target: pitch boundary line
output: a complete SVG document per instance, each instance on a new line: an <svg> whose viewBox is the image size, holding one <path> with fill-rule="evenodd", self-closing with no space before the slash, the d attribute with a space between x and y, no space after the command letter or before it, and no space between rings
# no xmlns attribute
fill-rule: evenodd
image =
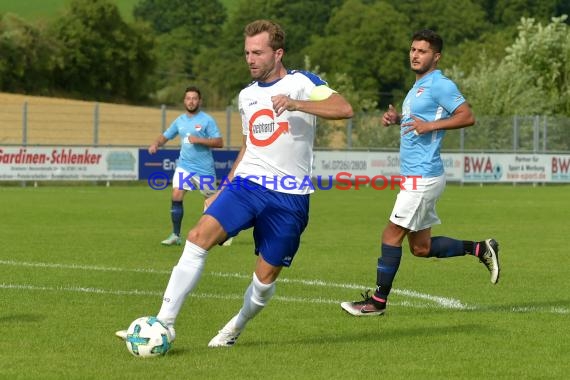
<svg viewBox="0 0 570 380"><path fill-rule="evenodd" d="M114 290L88 287L66 286L49 287L47 286L38 286L27 284L20 284L0 283L0 289L9 290L48 291L57 292L71 292L110 295L151 296L162 297L162 291L135 290ZM568 309L561 307L539 308L541 307L511 307L509 308L500 308L499 311L518 313L548 313L562 315L570 314ZM317 298L277 296L276 294L273 299L284 302L318 304L332 304L336 305L340 304L340 300ZM244 295L200 293L197 292L190 294L189 298L208 299L233 300L241 300ZM389 303L393 306L398 306L422 309L433 309L442 308L441 305L417 303L406 301ZM468 310L478 310L483 311L488 308L471 306Z"/></svg>
<svg viewBox="0 0 570 380"><path fill-rule="evenodd" d="M0 260L0 265L47 268L62 269L85 270L89 270L109 272L130 272L139 273L170 274L170 271L144 268L137 268L133 269L113 267L107 267L88 265L66 264L38 262L27 262L8 260ZM432 302L443 308L463 310L468 310L474 307L463 304L460 300L451 298L431 295L418 292L413 290L399 289L393 288L392 293L406 297L419 299ZM300 284L313 287L317 286L331 288L356 289L360 290L368 288L364 285L336 283L319 280L296 279L283 277L278 279L278 283ZM250 279L252 275L247 275L240 273L208 272L205 275L224 278L231 278ZM396 305L395 301L390 304ZM335 303L342 301L332 301Z"/></svg>
<svg viewBox="0 0 570 380"><path fill-rule="evenodd" d="M391 305L418 308L438 308L460 310L483 310L487 308L473 305L467 305L457 299L432 295L406 289L393 289L392 293L407 297L432 302L432 304L420 303L407 301L395 302L390 302ZM146 268L131 268L109 267L86 265L50 263L40 262L25 262L9 260L0 260L0 265L27 267L99 271L110 272L126 272L160 274L170 275L171 271ZM70 286L52 287L45 287L26 284L9 284L1 283L0 289L8 289L42 291L60 291L120 295L141 295L162 296L162 292L141 290L116 290ZM310 286L362 290L368 287L357 284L328 282L320 280L297 279L283 277L278 280L279 283L299 284ZM530 313L543 312L555 314L570 314L570 310L566 308L555 306L547 308L541 307L519 307L515 306L504 310L515 313ZM322 298L290 297L276 295L274 299L285 302L340 304L341 300L326 299ZM225 295L202 293L192 293L189 297L198 298L231 299L229 300L242 299L243 295ZM250 279L252 275L247 275L240 273L208 272L203 274L215 277L228 278Z"/></svg>
<svg viewBox="0 0 570 380"><path fill-rule="evenodd" d="M0 289L11 290L45 291L58 292L70 292L96 294L109 295L149 296L154 296L161 297L164 293L160 291L137 290L139 289L129 290L116 290L88 287L66 286L39 286L27 284L0 283ZM294 297L280 296L275 295L272 299L284 302L301 303L340 304L341 301L338 300L319 298ZM227 294L221 294L201 293L197 292L189 295L190 298L209 299L232 300L239 300L243 299L243 295ZM423 304L417 304L406 302L395 302L390 304L393 305L420 308L425 308L436 307Z"/></svg>

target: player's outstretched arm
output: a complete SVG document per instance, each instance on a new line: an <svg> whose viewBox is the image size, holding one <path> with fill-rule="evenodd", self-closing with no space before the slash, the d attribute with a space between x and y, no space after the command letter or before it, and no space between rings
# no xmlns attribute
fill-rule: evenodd
<svg viewBox="0 0 570 380"><path fill-rule="evenodd" d="M148 152L151 154L155 154L159 147L165 144L168 140L165 136L161 134L157 138L148 148Z"/></svg>

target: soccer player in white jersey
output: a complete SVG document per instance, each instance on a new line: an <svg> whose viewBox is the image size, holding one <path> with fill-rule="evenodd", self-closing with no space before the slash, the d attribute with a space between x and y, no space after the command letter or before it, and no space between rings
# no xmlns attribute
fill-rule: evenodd
<svg viewBox="0 0 570 380"><path fill-rule="evenodd" d="M402 241L407 237L412 254L419 257L429 257L446 258L469 255L477 257L489 271L491 283L496 284L499 279L500 270L498 257L499 245L493 238L482 241L464 241L442 236L431 237L431 226L441 223L434 208L445 187L445 177L443 163L440 157L440 147L446 130L456 129L471 126L476 122L469 106L453 81L444 76L436 67L441 57L443 42L440 36L431 30L421 30L413 35L409 56L411 68L416 74L416 81L404 100L401 116L391 105L383 116L382 125L400 124L400 148L401 174L407 177L414 176L415 182L406 180L398 195L388 223L382 234L381 255L378 259L376 289L373 295L365 293L362 301L340 303L341 307L350 314L357 316L381 315L385 312L386 304L402 255Z"/></svg>
<svg viewBox="0 0 570 380"><path fill-rule="evenodd" d="M186 87L184 95L184 101L185 112L176 118L165 132L160 135L148 148L149 154L155 154L160 146L164 145L168 141L180 135L180 153L175 172L172 179L173 186L172 191L171 211L172 233L160 243L164 245L181 245L180 235L181 225L184 213L183 204L184 195L188 191L199 190L206 199L216 194L215 183L215 172L214 161L211 148L223 148L223 140L215 120L211 116L200 109L202 101L201 92L196 86Z"/></svg>
<svg viewBox="0 0 570 380"><path fill-rule="evenodd" d="M267 20L256 20L245 27L245 58L254 81L239 93L239 103L244 135L242 147L229 176L230 182L222 182L222 190L207 201L210 205L198 222L189 232L182 256L173 270L157 318L169 326L171 331L184 301L197 283L203 270L209 249L241 231L252 227L257 260L251 283L245 291L243 306L209 343L208 347L229 347L233 345L248 322L265 307L275 292L275 283L283 267L289 267L299 247L300 237L308 222L309 198L312 188L304 180L311 176L313 142L317 117L332 119L350 118L353 114L351 105L317 76L308 72L288 71L283 64L285 33L279 25ZM125 331L116 334L125 337Z"/></svg>

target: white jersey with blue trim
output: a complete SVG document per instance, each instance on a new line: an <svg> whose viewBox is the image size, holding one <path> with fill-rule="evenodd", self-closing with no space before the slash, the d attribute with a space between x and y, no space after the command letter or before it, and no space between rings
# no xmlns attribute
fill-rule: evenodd
<svg viewBox="0 0 570 380"><path fill-rule="evenodd" d="M401 124L412 121L411 115L425 121L434 121L449 118L458 107L465 102L465 99L453 81L444 76L440 70L434 70L418 80L408 93L403 103ZM420 175L427 178L441 176L444 172L443 163L440 156L440 150L445 131L437 130L420 135L412 133L402 134L408 127L401 127L400 154L400 170L402 175Z"/></svg>
<svg viewBox="0 0 570 380"><path fill-rule="evenodd" d="M180 167L190 173L195 173L201 176L207 176L215 178L215 169L213 155L210 147L200 144L191 144L189 141L189 136L194 136L202 138L220 138L221 134L215 121L211 116L204 112L200 111L192 117L185 113L176 118L169 127L163 134L169 141L179 135L181 144L180 153L177 166Z"/></svg>
<svg viewBox="0 0 570 380"><path fill-rule="evenodd" d="M316 124L316 116L301 111L284 111L280 116L276 116L271 99L272 96L285 95L298 100L309 100L315 86L326 85L326 82L316 75L306 71L292 70L276 81L268 83L253 82L239 93L239 109L241 114L243 133L246 137L246 151L234 174L259 184L271 190L293 194L307 194L313 192L312 186L308 186L312 170L313 158L313 146Z"/></svg>

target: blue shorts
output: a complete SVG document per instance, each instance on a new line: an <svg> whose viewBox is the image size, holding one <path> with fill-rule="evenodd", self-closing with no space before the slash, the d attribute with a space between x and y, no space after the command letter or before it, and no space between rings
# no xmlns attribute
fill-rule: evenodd
<svg viewBox="0 0 570 380"><path fill-rule="evenodd" d="M290 266L300 244L300 236L308 224L309 204L309 195L290 194L273 191L247 180L239 178L235 178L230 185L225 186L214 202L207 209L204 213L215 218L221 225L229 237L233 237L243 230L253 227L253 234L255 245L255 254L262 256L265 261L274 266Z"/></svg>

